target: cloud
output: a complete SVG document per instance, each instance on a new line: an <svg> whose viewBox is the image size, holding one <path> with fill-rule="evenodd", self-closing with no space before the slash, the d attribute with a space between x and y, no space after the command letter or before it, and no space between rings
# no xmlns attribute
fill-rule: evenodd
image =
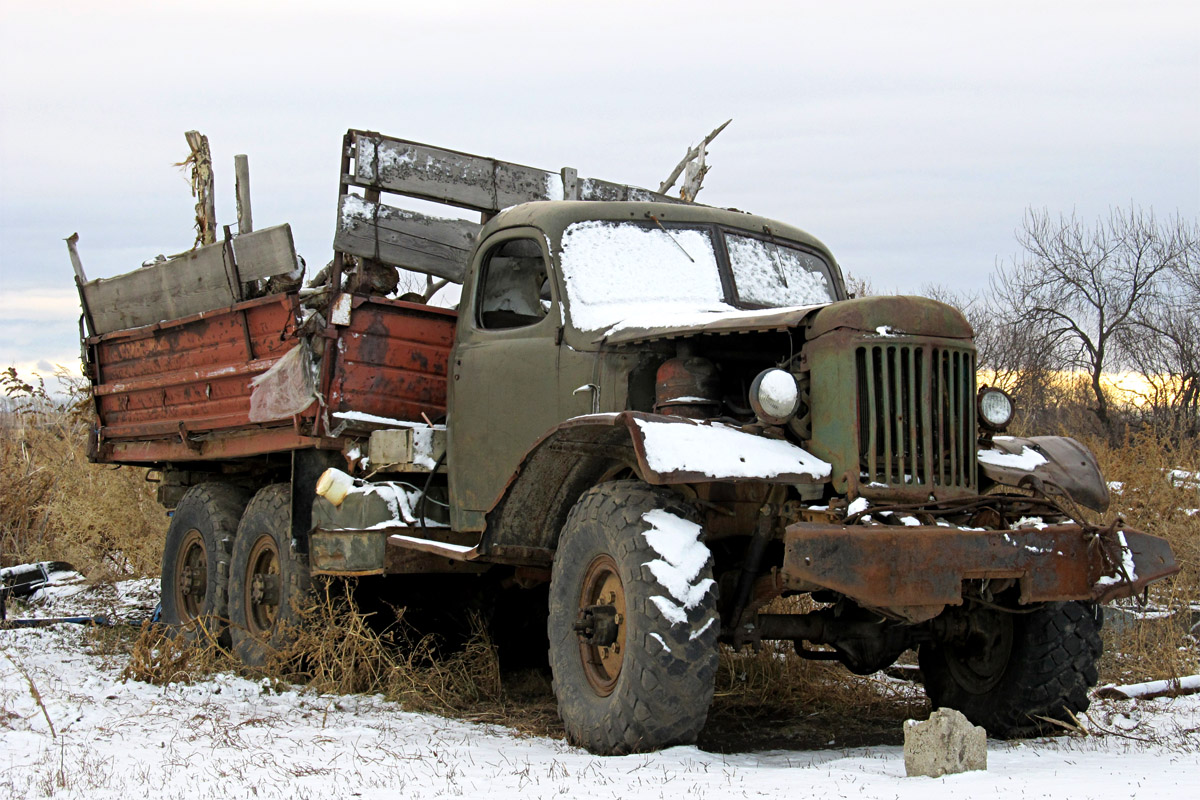
<svg viewBox="0 0 1200 800"><path fill-rule="evenodd" d="M57 321L74 321L81 312L78 294L74 288L46 288L0 290L0 319L10 322L21 320L32 322Z"/></svg>
<svg viewBox="0 0 1200 800"><path fill-rule="evenodd" d="M0 33L0 73L21 77L0 83L0 324L0 358L47 360L76 346L78 308L62 238L76 230L89 277L126 273L157 253L177 253L191 245L194 200L174 163L187 154L182 132L199 128L213 145L218 222L234 220L231 163L235 152L250 155L255 221L261 226L288 222L312 272L329 260L335 215L334 178L342 132L354 126L545 168L576 167L585 175L651 186L662 179L690 144L728 116L735 122L712 146L703 202L743 208L798 225L825 241L845 264L881 289L914 289L929 281L970 289L983 285L994 262L1014 250L1013 231L1027 205L1094 215L1129 202L1195 216L1200 117L1195 2L958 4L942 2L836 4L767 2L744 7L702 0L685 5L617 0L600 5L542 2L401 3L364 0L348 11L308 0L287 5L213 0L207 14L148 0L107 4L67 1L5 5ZM355 42L352 56L330 50L331 32Z"/></svg>

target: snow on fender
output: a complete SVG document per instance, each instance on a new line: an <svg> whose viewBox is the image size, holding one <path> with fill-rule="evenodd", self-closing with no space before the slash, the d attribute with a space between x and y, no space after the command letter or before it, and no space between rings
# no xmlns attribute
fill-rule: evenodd
<svg viewBox="0 0 1200 800"><path fill-rule="evenodd" d="M633 417L635 427L631 427L636 447L648 468L648 479L658 478L664 483L683 481L757 479L790 483L817 483L829 480L831 465L792 443L751 434L721 423L701 423L683 418L663 417L652 419L647 414Z"/></svg>

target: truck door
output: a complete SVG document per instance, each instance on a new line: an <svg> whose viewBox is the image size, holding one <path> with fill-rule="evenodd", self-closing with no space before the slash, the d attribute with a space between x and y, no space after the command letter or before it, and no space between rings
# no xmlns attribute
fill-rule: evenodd
<svg viewBox="0 0 1200 800"><path fill-rule="evenodd" d="M498 496L524 456L538 438L561 420L558 396L558 366L561 325L560 299L547 267L550 259L542 232L526 228L500 231L478 248L464 291L449 381L448 464L452 503L452 524L458 530L482 530L484 513Z"/></svg>

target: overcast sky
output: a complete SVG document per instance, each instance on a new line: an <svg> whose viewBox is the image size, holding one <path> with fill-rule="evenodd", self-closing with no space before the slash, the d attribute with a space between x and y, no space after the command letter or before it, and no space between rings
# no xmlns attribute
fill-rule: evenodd
<svg viewBox="0 0 1200 800"><path fill-rule="evenodd" d="M340 137L351 126L550 169L573 166L583 175L655 187L693 142L728 117L734 121L710 148L710 171L700 201L749 210L798 225L829 244L844 269L884 290L915 290L930 282L966 290L983 287L996 262L1015 253L1013 234L1027 206L1095 218L1114 204L1195 218L1200 211L1200 6L1192 2L1106 2L906 3L560 2L224 2L0 0L0 368L78 364L77 303L64 238L76 231L89 278L123 273L158 253L176 253L192 245L193 200L177 163L187 155L184 130L207 133L215 160L218 222L234 222L232 155L249 154L256 228L288 221L312 272L331 257Z"/></svg>

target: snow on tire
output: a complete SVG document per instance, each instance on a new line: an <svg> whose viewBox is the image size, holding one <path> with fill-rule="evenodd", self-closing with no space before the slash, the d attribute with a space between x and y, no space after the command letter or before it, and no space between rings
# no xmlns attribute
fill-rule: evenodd
<svg viewBox="0 0 1200 800"><path fill-rule="evenodd" d="M704 724L712 700L718 656L717 586L712 578L712 563L695 510L673 493L636 481L615 481L591 489L576 503L563 528L554 561L550 592L548 630L556 696L569 741L599 754L616 755L694 742Z"/></svg>

